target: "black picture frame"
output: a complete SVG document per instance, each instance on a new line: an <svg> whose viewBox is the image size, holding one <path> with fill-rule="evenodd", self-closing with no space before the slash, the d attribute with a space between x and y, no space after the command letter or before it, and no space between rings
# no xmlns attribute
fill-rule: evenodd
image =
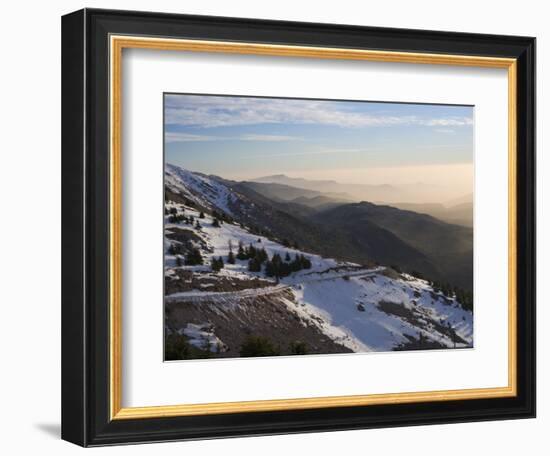
<svg viewBox="0 0 550 456"><path fill-rule="evenodd" d="M94 446L130 443L403 426L535 417L535 38L489 35L214 17L90 9L85 9L63 16L62 24L62 438L81 446ZM359 49L517 58L517 217L520 222L517 229L517 396L504 398L460 400L227 414L119 420L110 420L109 345L109 55L108 39L111 34L149 36Z"/></svg>

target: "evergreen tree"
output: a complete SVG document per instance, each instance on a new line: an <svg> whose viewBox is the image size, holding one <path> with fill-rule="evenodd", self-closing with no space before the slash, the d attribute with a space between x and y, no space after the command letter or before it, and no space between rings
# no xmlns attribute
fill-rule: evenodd
<svg viewBox="0 0 550 456"><path fill-rule="evenodd" d="M230 264L235 264L235 257L232 251L230 249L228 256L227 263Z"/></svg>
<svg viewBox="0 0 550 456"><path fill-rule="evenodd" d="M268 259L268 255L264 247L263 249L257 250L257 256L262 264L264 262Z"/></svg>
<svg viewBox="0 0 550 456"><path fill-rule="evenodd" d="M290 262L291 260L291 258L289 253L287 250L285 257L285 262Z"/></svg>
<svg viewBox="0 0 550 456"><path fill-rule="evenodd" d="M247 255L243 247L243 245L241 241L239 241L237 257L237 259L242 260L243 260L247 259Z"/></svg>
<svg viewBox="0 0 550 456"><path fill-rule="evenodd" d="M252 272L260 272L261 270L261 264L256 257L249 259L248 266L248 270Z"/></svg>
<svg viewBox="0 0 550 456"><path fill-rule="evenodd" d="M195 228L199 229L203 228L202 227L200 223L199 220L196 220L195 224Z"/></svg>
<svg viewBox="0 0 550 456"><path fill-rule="evenodd" d="M185 258L185 264L188 265L202 265L203 263L203 259L199 249L195 248L193 248L187 254Z"/></svg>
<svg viewBox="0 0 550 456"><path fill-rule="evenodd" d="M216 218L215 217L212 223L213 228L214 227L218 227L219 228L221 226L219 220Z"/></svg>
<svg viewBox="0 0 550 456"><path fill-rule="evenodd" d="M310 269L312 265L308 257L307 259L302 253L300 256L301 269Z"/></svg>
<svg viewBox="0 0 550 456"><path fill-rule="evenodd" d="M205 216L204 212L201 211L199 215L200 220L201 219L204 219L205 217Z"/></svg>
<svg viewBox="0 0 550 456"><path fill-rule="evenodd" d="M265 271L266 276L271 277L275 276L275 269L271 260L269 260L266 262Z"/></svg>
<svg viewBox="0 0 550 456"><path fill-rule="evenodd" d="M216 258L212 258L211 263L211 267L214 272L219 272L224 266L223 259L220 257Z"/></svg>

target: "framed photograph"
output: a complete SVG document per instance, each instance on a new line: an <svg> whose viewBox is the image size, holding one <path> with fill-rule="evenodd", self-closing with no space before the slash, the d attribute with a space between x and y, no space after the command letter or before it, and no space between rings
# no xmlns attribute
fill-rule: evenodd
<svg viewBox="0 0 550 456"><path fill-rule="evenodd" d="M62 438L83 446L535 417L535 38L87 9L62 17L62 228Z"/></svg>

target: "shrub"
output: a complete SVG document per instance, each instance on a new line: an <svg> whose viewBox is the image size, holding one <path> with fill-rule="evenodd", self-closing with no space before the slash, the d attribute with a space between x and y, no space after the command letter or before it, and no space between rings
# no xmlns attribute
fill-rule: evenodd
<svg viewBox="0 0 550 456"><path fill-rule="evenodd" d="M308 353L308 348L306 343L301 341L295 341L290 344L290 350L292 355L304 355Z"/></svg>
<svg viewBox="0 0 550 456"><path fill-rule="evenodd" d="M240 356L245 357L270 356L276 356L280 354L279 349L274 346L270 340L264 337L260 336L249 336L242 345L240 349Z"/></svg>

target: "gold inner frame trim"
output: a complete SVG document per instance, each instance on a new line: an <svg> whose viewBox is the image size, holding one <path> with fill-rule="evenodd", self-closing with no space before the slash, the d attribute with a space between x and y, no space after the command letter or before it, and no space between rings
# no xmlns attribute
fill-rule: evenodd
<svg viewBox="0 0 550 456"><path fill-rule="evenodd" d="M248 412L273 411L422 402L512 397L517 395L517 246L517 164L517 75L517 63L515 59L477 56L398 52L320 47L278 45L235 42L176 39L111 35L110 41L110 277L110 419L135 419ZM504 387L342 396L304 398L141 407L122 407L122 243L122 149L121 138L122 116L122 50L131 48L156 50L240 54L309 58L462 66L507 69L508 75L508 282L508 385Z"/></svg>

